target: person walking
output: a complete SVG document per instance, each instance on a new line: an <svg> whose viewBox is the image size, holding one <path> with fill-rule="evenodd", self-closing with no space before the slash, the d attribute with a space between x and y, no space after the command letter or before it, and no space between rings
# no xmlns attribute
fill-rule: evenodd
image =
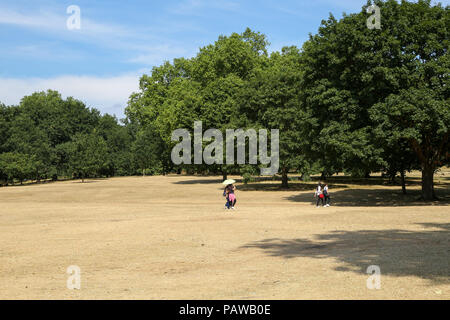
<svg viewBox="0 0 450 320"><path fill-rule="evenodd" d="M228 190L228 186L227 185L224 189L223 194L223 196L227 198L226 199L225 209L230 209L230 204Z"/></svg>
<svg viewBox="0 0 450 320"><path fill-rule="evenodd" d="M325 207L329 207L330 205L330 198L328 186L326 183L323 189L323 191Z"/></svg>
<svg viewBox="0 0 450 320"><path fill-rule="evenodd" d="M228 191L228 195L229 205L233 210L235 209L236 199L235 193L236 187L232 184L231 184L227 186Z"/></svg>
<svg viewBox="0 0 450 320"><path fill-rule="evenodd" d="M314 196L317 197L316 207L319 208L319 201L320 201L323 207L324 203L324 197L321 184L319 181L317 188L316 188Z"/></svg>
<svg viewBox="0 0 450 320"><path fill-rule="evenodd" d="M227 187L224 188L223 196L227 198L226 199L227 201L225 205L225 209L235 209L234 207L236 203L236 198L235 194L236 186L235 188L234 184L236 181L232 179L229 179L222 182L223 185Z"/></svg>

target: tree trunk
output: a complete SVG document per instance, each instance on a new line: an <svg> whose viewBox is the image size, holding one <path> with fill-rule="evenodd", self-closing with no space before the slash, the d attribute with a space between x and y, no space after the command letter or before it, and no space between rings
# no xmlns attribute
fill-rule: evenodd
<svg viewBox="0 0 450 320"><path fill-rule="evenodd" d="M222 168L223 181L227 180L228 174L227 175L227 170L226 168Z"/></svg>
<svg viewBox="0 0 450 320"><path fill-rule="evenodd" d="M288 182L288 174L287 172L289 171L285 168L283 168L282 171L282 188L287 188L289 187Z"/></svg>
<svg viewBox="0 0 450 320"><path fill-rule="evenodd" d="M434 200L435 198L433 180L434 173L434 169L431 165L425 164L426 165L422 165L422 195L423 199L427 201Z"/></svg>
<svg viewBox="0 0 450 320"><path fill-rule="evenodd" d="M325 181L327 177L326 178L326 173L323 171L321 174L320 180Z"/></svg>
<svg viewBox="0 0 450 320"><path fill-rule="evenodd" d="M392 171L389 176L389 182L390 184L395 185L395 182L396 172L392 173Z"/></svg>
<svg viewBox="0 0 450 320"><path fill-rule="evenodd" d="M142 175L145 176L145 169L142 169Z"/></svg>
<svg viewBox="0 0 450 320"><path fill-rule="evenodd" d="M401 170L401 176L402 192L404 194L406 194L405 176L405 171L403 170Z"/></svg>

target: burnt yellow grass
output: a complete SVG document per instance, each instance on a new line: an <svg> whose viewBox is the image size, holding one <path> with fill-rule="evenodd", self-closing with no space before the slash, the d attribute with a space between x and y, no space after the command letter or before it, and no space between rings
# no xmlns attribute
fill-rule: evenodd
<svg viewBox="0 0 450 320"><path fill-rule="evenodd" d="M337 180L331 184L332 207L316 208L313 204L313 189L298 182L292 182L292 190L277 189L278 182L260 182L243 186L237 176L237 210L225 210L220 177L196 177L180 176L132 177L90 180L85 183L73 181L0 188L0 299L13 299L268 299L450 299L450 209L448 199L450 191L450 175L448 171L436 174L437 193L445 199L440 202L424 203L413 199L420 194L420 184L407 186L411 196L403 197L399 186L363 185ZM381 267L381 290L370 290L366 288L367 269L371 264ZM68 290L66 268L72 264L81 268L81 290Z"/></svg>

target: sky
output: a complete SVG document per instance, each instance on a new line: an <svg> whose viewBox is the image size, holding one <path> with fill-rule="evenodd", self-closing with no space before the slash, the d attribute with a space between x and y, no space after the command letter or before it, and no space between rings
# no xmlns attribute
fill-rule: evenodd
<svg viewBox="0 0 450 320"><path fill-rule="evenodd" d="M0 0L0 102L9 105L19 104L22 97L35 92L49 89L58 90L64 97L71 96L84 102L89 107L95 107L103 113L115 114L119 118L124 118L123 112L130 94L138 90L139 78L143 73L149 73L153 67L178 57L194 57L200 48L214 42L221 35L229 35L234 32L242 33L247 27L266 34L271 44L270 51L276 51L287 45L301 46L311 33L316 33L322 19L326 19L330 13L339 18L344 12L349 13L359 12L367 0L304 0L290 1L262 0L256 1L220 0L132 0L128 1L118 0L69 0L58 0L12 1ZM68 29L67 22L75 13L67 8L74 5L80 8L80 29ZM450 0L442 0L442 4L449 4Z"/></svg>

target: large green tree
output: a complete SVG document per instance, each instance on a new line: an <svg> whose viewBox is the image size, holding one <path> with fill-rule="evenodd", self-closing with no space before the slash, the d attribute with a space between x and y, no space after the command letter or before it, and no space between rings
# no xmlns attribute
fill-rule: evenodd
<svg viewBox="0 0 450 320"><path fill-rule="evenodd" d="M308 166L304 154L303 148L305 143L304 134L304 122L309 120L300 99L302 77L302 67L299 49L295 47L284 47L281 53L277 52L273 53L268 60L267 64L255 71L254 76L248 81L242 92L239 112L248 120L247 126L255 128L274 129L279 129L280 169L283 187L288 187L288 174L290 169L299 169L304 172Z"/></svg>
<svg viewBox="0 0 450 320"><path fill-rule="evenodd" d="M420 1L416 3L402 2L401 4L387 3L383 6L385 25L391 32L389 39L393 45L392 55L391 59L397 62L394 68L390 68L391 74L401 81L399 90L390 93L386 98L371 109L371 118L378 126L381 131L400 142L405 143L413 150L422 170L422 197L426 200L431 200L435 198L433 177L436 170L450 161L449 151L450 147L449 139L450 125L450 58L448 50L449 44L450 6L444 8L440 5L431 5L429 1Z"/></svg>
<svg viewBox="0 0 450 320"><path fill-rule="evenodd" d="M243 34L234 33L229 36L222 36L213 44L203 47L193 59L175 59L172 64L168 62L158 67L154 67L150 75L141 76L139 92L132 94L126 112L129 121L143 127L150 124L159 134L165 145L165 150L170 150L175 143L171 141L171 133L177 128L186 128L192 132L194 121L198 120L203 122L203 129L214 128L221 130L224 134L227 128L233 128L241 116L238 112L236 97L244 82L250 78L254 69L263 63L267 55L266 47L268 43L265 36L247 29ZM226 179L228 166L224 164L212 167L221 170ZM206 170L205 165L195 165L198 171ZM167 153L161 153L166 157L166 161L171 161L167 157Z"/></svg>
<svg viewBox="0 0 450 320"><path fill-rule="evenodd" d="M99 176L100 172L105 168L108 156L107 151L107 145L103 138L95 132L87 134L78 133L73 137L72 141L65 144L65 150L68 156L68 166L71 173L75 176L81 178L83 183L85 178L95 176Z"/></svg>
<svg viewBox="0 0 450 320"><path fill-rule="evenodd" d="M374 1L381 9L381 29L368 29L366 23L369 16L365 5L359 14L345 15L339 22L332 16L322 23L318 33L303 45L305 70L303 99L308 109L317 121L310 127L311 155L324 160L325 165L332 160L338 169L356 170L368 172L382 168L385 161L383 157L384 147L374 139L384 139L374 131L382 132L392 145L392 138L408 141L409 145L398 143L398 147L406 146L400 152L406 153L412 148L421 164L423 177L422 189L423 199L433 198L433 171L446 161L448 149L448 73L448 40L449 10L439 5L431 5L429 1L410 2Z"/></svg>

